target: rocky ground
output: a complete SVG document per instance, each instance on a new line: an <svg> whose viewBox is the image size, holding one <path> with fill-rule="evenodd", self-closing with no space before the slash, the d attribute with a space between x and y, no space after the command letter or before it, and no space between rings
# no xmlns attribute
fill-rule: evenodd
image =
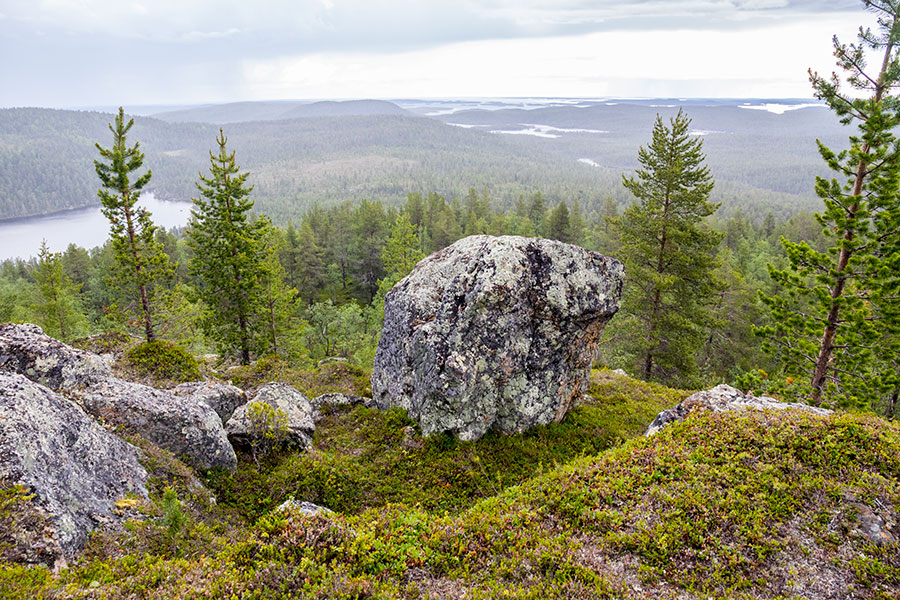
<svg viewBox="0 0 900 600"><path fill-rule="evenodd" d="M897 544L900 497L900 427L874 417L846 414L823 416L790 410L695 411L646 438L643 434L658 412L679 405L689 394L598 370L591 375L588 398L562 421L511 436L490 433L476 442L460 442L449 436L422 438L416 425L399 408L384 412L367 407L350 377L338 376L334 391L350 393L318 403L316 431L309 449L267 455L258 464L239 450L237 470L203 472L200 477L169 453L142 441L143 463L148 473L148 498L134 497L134 517L94 535L83 554L57 573L41 567L7 564L0 569L0 598L226 598L896 598L900 593L900 549ZM8 490L0 498L0 528L16 524L25 502ZM294 381L329 379L330 375L294 374ZM303 500L335 511L308 511ZM175 502L165 500L166 487L175 491ZM255 366L240 375L253 379Z"/></svg>

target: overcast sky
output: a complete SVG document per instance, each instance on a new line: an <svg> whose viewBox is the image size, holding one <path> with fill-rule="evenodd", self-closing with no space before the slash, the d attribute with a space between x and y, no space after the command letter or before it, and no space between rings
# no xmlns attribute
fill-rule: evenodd
<svg viewBox="0 0 900 600"><path fill-rule="evenodd" d="M133 0L0 0L0 106L71 107L162 104L166 105L272 99L477 97L486 96L596 97L810 97L806 68L831 72L831 35L851 42L859 25L872 21L857 0Z"/></svg>

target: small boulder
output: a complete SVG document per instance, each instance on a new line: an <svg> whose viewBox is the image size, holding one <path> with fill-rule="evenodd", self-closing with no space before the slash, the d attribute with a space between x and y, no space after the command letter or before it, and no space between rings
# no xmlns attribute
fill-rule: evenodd
<svg viewBox="0 0 900 600"><path fill-rule="evenodd" d="M8 323L0 325L0 371L18 373L55 391L86 387L113 376L108 363L95 354L74 348L46 335L39 326L31 324L17 324Z"/></svg>
<svg viewBox="0 0 900 600"><path fill-rule="evenodd" d="M496 237L480 235L465 238L423 260L386 295L384 327L375 359L372 381L373 400L378 407L402 406L418 422L424 436L446 431L464 440L478 439L491 429L508 434L561 420L585 391L592 358L604 325L618 310L625 270L620 261L572 245L550 240L512 236Z"/></svg>
<svg viewBox="0 0 900 600"><path fill-rule="evenodd" d="M260 388L252 399L235 410L225 427L229 440L237 446L247 446L252 445L255 428L250 419L250 407L255 403L263 403L284 414L286 419L285 446L304 450L311 444L315 429L314 416L314 409L310 401L299 391L285 383L268 383Z"/></svg>
<svg viewBox="0 0 900 600"><path fill-rule="evenodd" d="M332 510L307 501L287 500L276 508L274 512L285 513L292 516L311 517L318 515L323 515L333 514Z"/></svg>
<svg viewBox="0 0 900 600"><path fill-rule="evenodd" d="M90 532L99 525L115 519L115 502L130 494L146 498L147 473L138 461L138 450L103 428L86 415L78 406L46 387L17 374L2 373L0 377L0 481L7 485L22 485L35 495L33 502L44 515L54 531L54 544L47 545L42 541L42 548L33 554L26 551L24 562L38 562L51 566L73 556L87 540Z"/></svg>
<svg viewBox="0 0 900 600"><path fill-rule="evenodd" d="M682 420L694 410L700 410L718 412L753 410L777 410L794 409L801 410L822 416L831 414L830 410L799 403L782 402L768 397L757 397L742 392L730 386L722 384L717 386L710 390L698 392L690 396L673 408L664 410L657 415L644 435L653 435L669 423Z"/></svg>
<svg viewBox="0 0 900 600"><path fill-rule="evenodd" d="M189 464L201 469L219 468L230 469L237 465L236 455L227 437L220 416L207 404L176 396L169 392L115 378L111 378L84 390L71 391L69 395L79 401L88 413L109 423L120 426L127 431L143 436L163 448L169 450Z"/></svg>
<svg viewBox="0 0 900 600"><path fill-rule="evenodd" d="M212 408L219 416L224 424L230 419L237 407L246 403L247 397L243 390L234 386L212 381L200 381L180 384L170 390L175 396L184 397L192 401L201 402Z"/></svg>

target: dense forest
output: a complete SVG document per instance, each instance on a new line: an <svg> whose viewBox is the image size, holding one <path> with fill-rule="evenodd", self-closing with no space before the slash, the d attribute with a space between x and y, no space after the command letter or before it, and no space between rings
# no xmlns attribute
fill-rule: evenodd
<svg viewBox="0 0 900 600"><path fill-rule="evenodd" d="M228 122L227 132L252 174L257 208L281 225L299 218L314 205L329 207L346 201L378 200L399 209L408 194L437 192L447 197L464 196L470 187L487 190L496 206L511 211L519 197L540 190L550 203L579 200L586 215L599 211L610 196L622 209L632 201L620 182L621 174L637 167L635 158L657 113L669 118L675 107L629 104L552 107L530 110L470 110L428 117L407 111L389 102L306 103L251 103L208 107L136 118L133 135L140 140L154 175L150 188L158 197L185 200L193 196L196 174L204 170L210 143L220 122ZM740 211L759 225L769 212L780 219L817 206L811 182L823 171L814 143L818 137L830 144L847 135L830 113L818 106L777 114L730 105L690 105L695 135L704 139L717 184L713 197L727 216ZM91 164L97 153L93 143L106 137L110 114L23 108L0 110L0 215L11 218L97 204ZM549 128L549 136L505 135L499 131L521 132L535 122Z"/></svg>

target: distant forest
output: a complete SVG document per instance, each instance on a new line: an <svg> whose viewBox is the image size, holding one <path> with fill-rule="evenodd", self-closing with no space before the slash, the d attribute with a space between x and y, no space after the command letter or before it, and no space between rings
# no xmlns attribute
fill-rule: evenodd
<svg viewBox="0 0 900 600"><path fill-rule="evenodd" d="M136 119L132 137L140 141L153 175L151 189L161 198L185 201L196 195L195 176L205 168L220 122L240 118L257 119L223 125L243 166L250 170L257 210L281 225L300 218L313 206L331 207L347 201L378 200L390 206L401 207L409 193L436 192L448 198L465 196L470 188L487 192L499 209L513 209L517 200L540 190L549 203L578 202L586 216L598 215L609 198L621 208L633 200L621 185L621 175L635 169L637 148L644 143L657 111L667 117L675 108L628 105L547 108L534 110L469 110L434 118L421 117L386 102L328 103L309 108L263 103L201 108ZM770 212L779 220L818 206L812 189L816 174L825 174L814 143L817 136L832 144L847 136L826 109L804 109L780 115L728 106L692 106L691 113L697 133L704 135L706 154L717 184L712 199L722 203L721 215L740 213L759 225ZM0 109L0 213L6 219L98 204L92 165L97 153L93 143L108 138L109 114L32 108ZM554 138L497 134L491 130L520 130L534 123L560 128L598 130L604 133L567 131ZM600 166L578 161L586 158Z"/></svg>

